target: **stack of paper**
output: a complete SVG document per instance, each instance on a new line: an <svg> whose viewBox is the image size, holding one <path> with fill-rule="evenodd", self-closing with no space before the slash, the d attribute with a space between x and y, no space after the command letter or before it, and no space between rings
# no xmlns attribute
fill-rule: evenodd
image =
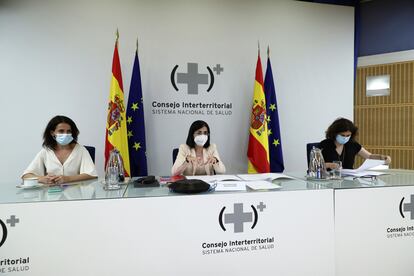
<svg viewBox="0 0 414 276"><path fill-rule="evenodd" d="M362 165L359 168L355 169L342 169L342 175L347 176L352 176L359 177L369 175L374 175L376 176L386 174L385 172L366 171L375 167L386 164L384 160L382 160L366 159Z"/></svg>

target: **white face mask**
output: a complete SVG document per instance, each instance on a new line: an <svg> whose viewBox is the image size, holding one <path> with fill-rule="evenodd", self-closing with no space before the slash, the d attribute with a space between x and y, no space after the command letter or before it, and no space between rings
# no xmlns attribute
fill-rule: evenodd
<svg viewBox="0 0 414 276"><path fill-rule="evenodd" d="M71 143L73 139L72 134L56 134L55 140L56 140L58 144L63 145L67 145Z"/></svg>
<svg viewBox="0 0 414 276"><path fill-rule="evenodd" d="M199 135L195 136L194 141L198 146L204 146L208 139L208 136L203 134L204 135Z"/></svg>

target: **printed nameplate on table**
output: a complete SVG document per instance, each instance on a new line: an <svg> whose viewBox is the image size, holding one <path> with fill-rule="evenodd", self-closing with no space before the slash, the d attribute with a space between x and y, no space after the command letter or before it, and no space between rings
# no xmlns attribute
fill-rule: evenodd
<svg viewBox="0 0 414 276"><path fill-rule="evenodd" d="M388 173L384 172L368 171L368 170L385 164L385 161L383 160L366 159L362 165L359 168L355 169L342 169L341 171L343 176L353 176L358 177L370 175L375 176L387 174Z"/></svg>
<svg viewBox="0 0 414 276"><path fill-rule="evenodd" d="M246 191L246 188L247 182L243 181L219 181L221 182L217 182L217 187L216 185L215 190L216 192L225 191Z"/></svg>
<svg viewBox="0 0 414 276"><path fill-rule="evenodd" d="M292 177L284 174L278 173L263 173L261 174L238 174L237 176L241 179L247 181L254 181L263 180L272 181L278 179L295 179Z"/></svg>

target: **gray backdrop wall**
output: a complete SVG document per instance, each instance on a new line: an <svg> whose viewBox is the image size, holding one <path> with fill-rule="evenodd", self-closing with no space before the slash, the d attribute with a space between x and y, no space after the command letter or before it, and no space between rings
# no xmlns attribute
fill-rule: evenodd
<svg viewBox="0 0 414 276"><path fill-rule="evenodd" d="M119 48L125 91L128 95L136 39L138 35L147 135L147 151L150 174L168 175L171 167L171 149L185 142L189 125L195 118L209 121L212 131L211 139L218 147L229 173L245 172L247 168L246 153L258 39L262 47L263 71L266 67L265 47L270 44L273 69L276 85L286 171L306 170L305 143L321 140L329 123L341 115L353 119L353 8L292 1L72 1L37 1L0 1L0 68L2 112L0 141L3 147L0 174L9 179L16 179L40 149L42 132L49 119L56 114L64 114L74 119L80 129L80 143L97 146L97 168L102 176L106 111L110 80L115 29L120 28ZM185 73L189 62L198 64L200 73L207 73L206 68L220 64L224 70L220 75L215 74L215 84L210 92L206 92L208 85L199 85L198 94L189 95L185 84L177 84L179 91L175 91L170 82L170 75L174 65L179 65L177 72ZM232 103L231 113L216 115L161 114L151 105L155 102L173 102Z"/></svg>

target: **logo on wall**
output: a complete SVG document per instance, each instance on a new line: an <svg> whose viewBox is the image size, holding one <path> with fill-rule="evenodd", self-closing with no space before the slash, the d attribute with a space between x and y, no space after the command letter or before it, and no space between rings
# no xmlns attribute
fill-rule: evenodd
<svg viewBox="0 0 414 276"><path fill-rule="evenodd" d="M187 72L177 72L179 65L175 65L171 72L170 79L171 79L171 83L175 90L179 91L177 84L183 84L187 86L187 93L190 95L195 95L199 94L199 85L208 85L206 92L210 92L214 85L215 78L213 72L214 70L218 76L225 70L220 64L216 64L213 70L208 66L206 68L208 72L202 73L199 72L198 63L187 63Z"/></svg>
<svg viewBox="0 0 414 276"><path fill-rule="evenodd" d="M250 228L253 229L256 227L258 220L258 214L257 209L262 213L266 207L266 206L262 201L258 206L250 205L252 212L244 212L243 203L234 203L233 208L233 213L225 213L226 207L224 206L221 210L219 214L219 224L222 230L225 231L227 230L224 224L233 224L234 228L234 233L244 233L244 223L250 223Z"/></svg>
<svg viewBox="0 0 414 276"><path fill-rule="evenodd" d="M409 203L404 203L405 198L403 197L400 202L399 207L400 215L403 217L401 218L405 218L404 213L405 212L409 212L410 214L410 219L413 220L414 220L414 194L411 194L410 199L411 202Z"/></svg>

